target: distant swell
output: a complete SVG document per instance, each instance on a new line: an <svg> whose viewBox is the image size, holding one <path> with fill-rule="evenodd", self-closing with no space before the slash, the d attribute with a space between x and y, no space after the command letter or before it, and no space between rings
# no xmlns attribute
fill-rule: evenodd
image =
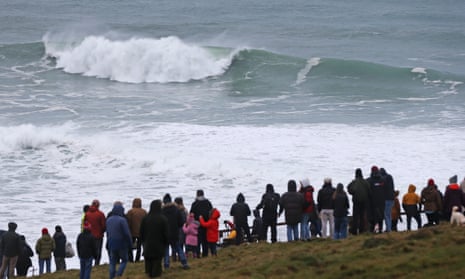
<svg viewBox="0 0 465 279"><path fill-rule="evenodd" d="M89 36L85 38L79 44L68 44L58 43L45 36L44 41L47 55L56 59L56 67L70 73L109 79L122 82L135 83L150 83L187 82L193 80L201 80L209 77L222 75L230 65L233 57L231 53L222 56L214 55L205 48L186 43L174 36L157 39L143 38L135 38L123 41L111 40L101 36Z"/></svg>

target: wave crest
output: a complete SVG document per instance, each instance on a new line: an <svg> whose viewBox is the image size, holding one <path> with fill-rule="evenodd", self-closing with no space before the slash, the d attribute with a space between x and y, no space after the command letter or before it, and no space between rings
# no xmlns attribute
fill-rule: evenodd
<svg viewBox="0 0 465 279"><path fill-rule="evenodd" d="M111 40L103 36L87 36L78 44L62 44L51 41L49 36L44 36L44 42L47 55L56 59L56 67L70 73L109 79L122 82L135 83L152 83L187 82L193 80L201 80L208 77L222 75L230 65L234 55L233 52L223 56L214 55L206 48L186 43L174 36L157 39L143 38L134 38L122 41Z"/></svg>

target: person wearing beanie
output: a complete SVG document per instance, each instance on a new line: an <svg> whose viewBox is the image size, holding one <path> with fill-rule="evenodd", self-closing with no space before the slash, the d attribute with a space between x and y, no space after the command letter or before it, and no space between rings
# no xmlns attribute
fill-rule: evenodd
<svg viewBox="0 0 465 279"><path fill-rule="evenodd" d="M369 203L371 194L370 187L369 183L364 179L361 168L357 168L355 171L355 178L347 185L348 193L352 196L353 210L353 218L352 225L350 229L350 234L357 235L363 233L366 231L365 221L367 216L367 211L369 208Z"/></svg>
<svg viewBox="0 0 465 279"><path fill-rule="evenodd" d="M175 203L173 203L170 194L166 194L163 198L162 214L167 218L169 227L169 233L168 238L169 246L167 246L165 250L164 265L165 269L170 267L170 247L172 252L172 256L178 255L181 263L184 269L188 269L189 268L185 254L183 250L180 245L179 238L179 232L182 228L184 221L181 213Z"/></svg>
<svg viewBox="0 0 465 279"><path fill-rule="evenodd" d="M336 189L333 187L331 178L325 178L322 187L318 192L317 198L318 208L320 215L322 226L321 234L323 238L331 237L330 238L334 237L334 204L333 195Z"/></svg>
<svg viewBox="0 0 465 279"><path fill-rule="evenodd" d="M78 235L76 243L77 250L78 256L80 260L80 275L79 279L91 279L92 262L97 256L98 251L97 250L97 243L95 239L91 233L91 224L87 221L83 223L83 228L82 232Z"/></svg>
<svg viewBox="0 0 465 279"><path fill-rule="evenodd" d="M0 278L4 278L6 269L8 268L8 278L13 278L14 274L15 267L17 263L18 258L21 252L22 245L20 236L16 232L17 224L11 221L8 225L8 231L1 236L0 241L0 250L2 253L2 259L0 271Z"/></svg>
<svg viewBox="0 0 465 279"><path fill-rule="evenodd" d="M280 207L279 214L280 216L285 211L285 220L287 228L287 236L288 242L295 241L299 240L299 222L301 221L303 210L305 206L305 200L303 194L297 191L297 185L295 180L288 180L288 192L284 193L281 197L279 203Z"/></svg>
<svg viewBox="0 0 465 279"><path fill-rule="evenodd" d="M251 240L250 228L248 222L248 217L252 214L249 205L245 201L245 197L241 192L237 196L236 201L231 207L230 214L233 218L233 222L235 226L237 231L236 240L236 245L241 244L244 240L250 242ZM246 238L244 239L244 232Z"/></svg>
<svg viewBox="0 0 465 279"><path fill-rule="evenodd" d="M270 232L271 236L270 240L273 243L277 242L277 227L278 207L280 198L280 194L275 192L273 184L267 184L265 193L262 196L260 203L256 207L257 210L263 209L262 219L263 221L263 231L266 241L268 232L268 228L270 228Z"/></svg>
<svg viewBox="0 0 465 279"><path fill-rule="evenodd" d="M42 232L42 236L37 240L35 248L36 252L38 256L39 268L39 275L43 274L44 272L44 264L45 266L45 272L50 274L51 270L51 261L52 253L55 249L56 248L54 239L52 238L48 232L48 228L43 228L41 232Z"/></svg>
<svg viewBox="0 0 465 279"><path fill-rule="evenodd" d="M135 198L132 204L132 208L127 212L126 216L131 233L133 244L135 243L136 255L134 259L132 248L129 252L129 261L133 262L135 261L139 261L141 257L141 251L140 230L140 225L143 219L147 214L146 210L142 208L142 200L139 198Z"/></svg>
<svg viewBox="0 0 465 279"><path fill-rule="evenodd" d="M109 256L109 278L111 279L122 276L125 270L128 260L128 254L132 247L132 239L127 220L124 216L124 207L119 203L115 203L110 216L106 220L107 245ZM115 268L119 262L118 270Z"/></svg>
<svg viewBox="0 0 465 279"><path fill-rule="evenodd" d="M65 270L66 270L66 264L65 260L66 252L66 246L67 240L66 236L63 232L61 226L57 225L55 228L55 232L53 236L54 242L55 240L55 245L56 247L53 253L56 267L56 271Z"/></svg>
<svg viewBox="0 0 465 279"><path fill-rule="evenodd" d="M422 227L422 223L420 215L420 209L421 205L420 201L420 197L419 195L415 193L416 189L416 186L412 184L411 183L408 187L408 193L406 193L403 197L402 202L402 206L406 214L407 224L407 230L410 231L411 229L411 221L412 217L416 220L417 224L417 228L419 229Z"/></svg>
<svg viewBox="0 0 465 279"><path fill-rule="evenodd" d="M423 226L429 226L438 225L440 219L439 217L442 210L442 199L434 180L431 177L427 182L427 184L421 192L421 202L423 206L425 213L427 217L428 223Z"/></svg>
<svg viewBox="0 0 465 279"><path fill-rule="evenodd" d="M211 203L204 195L204 190L197 190L196 197L195 201L191 204L190 213L193 213L196 221L199 221L199 216L203 216L207 222L209 217L209 213L213 208ZM199 227L198 237L199 243L197 249L197 254L198 256L202 255L202 257L208 257L208 243L207 239L206 230L204 227Z"/></svg>
<svg viewBox="0 0 465 279"><path fill-rule="evenodd" d="M460 187L461 186L457 184L457 175L455 175L449 179L450 184L446 187L446 190L444 194L444 201L443 205L444 217L447 220L449 220L451 215L453 206L457 206L462 212L462 207L465 206L465 200L464 193Z"/></svg>

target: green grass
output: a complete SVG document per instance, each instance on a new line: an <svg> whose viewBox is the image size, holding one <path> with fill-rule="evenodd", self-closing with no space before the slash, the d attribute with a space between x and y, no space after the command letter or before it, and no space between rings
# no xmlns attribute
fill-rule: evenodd
<svg viewBox="0 0 465 279"><path fill-rule="evenodd" d="M173 263L171 268L163 272L162 278L203 278L207 279L220 278L252 278L256 279L275 278L371 278L406 278L410 279L421 278L462 278L465 273L464 255L465 247L465 227L459 227L442 224L440 226L427 228L411 232L397 232L375 235L368 234L341 240L318 239L307 242L279 243L256 243L227 247L218 251L218 256L202 259L192 259L189 263L191 270L182 270L180 263ZM147 278L144 274L144 263L129 264L123 277L135 279ZM59 279L78 278L79 270L72 270L65 272L44 275L40 278ZM108 265L94 267L92 274L93 279L108 279Z"/></svg>

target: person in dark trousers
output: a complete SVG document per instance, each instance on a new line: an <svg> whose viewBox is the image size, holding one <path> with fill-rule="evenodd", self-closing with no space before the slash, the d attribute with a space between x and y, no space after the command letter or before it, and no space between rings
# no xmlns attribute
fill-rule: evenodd
<svg viewBox="0 0 465 279"><path fill-rule="evenodd" d="M427 185L421 192L421 202L423 205L424 210L427 217L428 223L424 226L429 226L438 225L440 218L439 214L442 210L442 199L438 190L437 191L437 186L432 178L430 178L427 183Z"/></svg>
<svg viewBox="0 0 465 279"><path fill-rule="evenodd" d="M0 241L0 251L2 255L2 264L0 270L0 278L4 278L4 273L8 268L8 278L13 278L14 274L15 267L19 256L21 252L22 245L20 235L16 234L17 224L11 221L8 225L8 231L1 236Z"/></svg>
<svg viewBox="0 0 465 279"><path fill-rule="evenodd" d="M368 217L370 225L370 231L380 233L383 231L383 222L384 218L386 195L385 197L384 181L379 170L377 166L373 166L371 169L371 175L367 180L370 185L371 196L370 201L371 206L368 212Z"/></svg>
<svg viewBox="0 0 465 279"><path fill-rule="evenodd" d="M271 184L266 184L266 192L262 196L260 203L256 207L257 210L263 209L262 220L263 218L263 231L266 241L268 232L268 228L270 228L271 238L271 242L274 243L277 241L277 226L278 208L280 197L280 195L274 191L274 186Z"/></svg>
<svg viewBox="0 0 465 279"><path fill-rule="evenodd" d="M16 264L16 270L17 276L27 276L28 270L32 265L31 257L35 256L34 255L34 253L32 249L27 243L25 237L22 235L20 236L22 244L21 252L18 258L18 260Z"/></svg>
<svg viewBox="0 0 465 279"><path fill-rule="evenodd" d="M199 221L199 216L203 216L208 222L209 214L213 207L210 201L204 197L204 190L197 190L196 195L196 200L192 203L191 207L190 212L193 213L196 221ZM202 257L208 257L208 243L207 239L206 230L204 227L199 227L198 236L198 241L199 243L197 249L197 255L200 256L200 250L202 250L201 253Z"/></svg>
<svg viewBox="0 0 465 279"><path fill-rule="evenodd" d="M160 277L162 273L162 260L165 254L165 250L169 243L168 241L169 227L168 220L162 213L162 204L161 200L155 200L151 202L149 213L144 218L141 223L140 231L140 235L143 246L144 253L145 271L149 278L153 278Z"/></svg>
<svg viewBox="0 0 465 279"><path fill-rule="evenodd" d="M350 229L350 233L354 235L360 234L366 232L366 226L367 210L369 209L370 199L370 186L368 182L364 179L361 168L357 168L355 171L355 179L350 182L347 188L350 195L352 195L353 209L353 218L352 225Z"/></svg>
<svg viewBox="0 0 465 279"><path fill-rule="evenodd" d="M236 199L236 203L233 204L230 210L230 215L233 216L233 222L235 226L236 230L236 245L241 244L244 239L244 234L245 234L246 239L249 243L251 240L250 228L248 224L248 218L251 214L251 211L248 205L245 201L245 196L241 193L239 193Z"/></svg>
<svg viewBox="0 0 465 279"><path fill-rule="evenodd" d="M103 239L106 228L106 220L105 215L100 209L99 211L100 204L99 200L95 199L86 213L84 219L91 224L91 232L96 240L97 244L98 254L94 261L94 265L99 265L101 257L103 244Z"/></svg>
<svg viewBox="0 0 465 279"><path fill-rule="evenodd" d="M135 198L132 204L132 208L128 211L126 215L131 233L132 237L133 244L135 244L135 248L136 252L135 258L134 259L132 248L129 252L129 261L133 262L135 261L139 261L141 257L141 252L140 229L140 225L142 220L147 214L146 210L142 208L142 200L139 198Z"/></svg>
<svg viewBox="0 0 465 279"><path fill-rule="evenodd" d="M78 256L80 260L80 279L91 279L91 274L93 261L98 255L98 250L97 243L95 239L91 233L91 224L85 221L82 227L83 231L78 235L76 244Z"/></svg>
<svg viewBox="0 0 465 279"><path fill-rule="evenodd" d="M170 246L173 255L178 255L181 263L184 269L189 269L184 251L181 248L179 240L179 230L183 227L184 221L182 215L176 204L172 202L171 194L166 194L163 199L162 214L167 218L169 225L169 233L168 237L169 243L169 247L166 247L165 251L164 264L165 269L170 267L170 257L169 250Z"/></svg>
<svg viewBox="0 0 465 279"><path fill-rule="evenodd" d="M66 270L65 253L66 255L66 243L67 241L66 236L63 232L61 226L57 225L55 228L55 232L53 236L55 243L54 258L56 267L56 271Z"/></svg>
<svg viewBox="0 0 465 279"><path fill-rule="evenodd" d="M348 216L349 202L346 192L344 191L344 187L342 183L338 183L336 189L336 190L333 194L332 198L334 201L334 239L343 239L347 237Z"/></svg>
<svg viewBox="0 0 465 279"><path fill-rule="evenodd" d="M254 218L253 222L251 235L252 239L252 241L260 241L265 240L266 242L266 237L264 233L263 226L263 221L260 215L260 211L256 209L254 209L253 212Z"/></svg>

